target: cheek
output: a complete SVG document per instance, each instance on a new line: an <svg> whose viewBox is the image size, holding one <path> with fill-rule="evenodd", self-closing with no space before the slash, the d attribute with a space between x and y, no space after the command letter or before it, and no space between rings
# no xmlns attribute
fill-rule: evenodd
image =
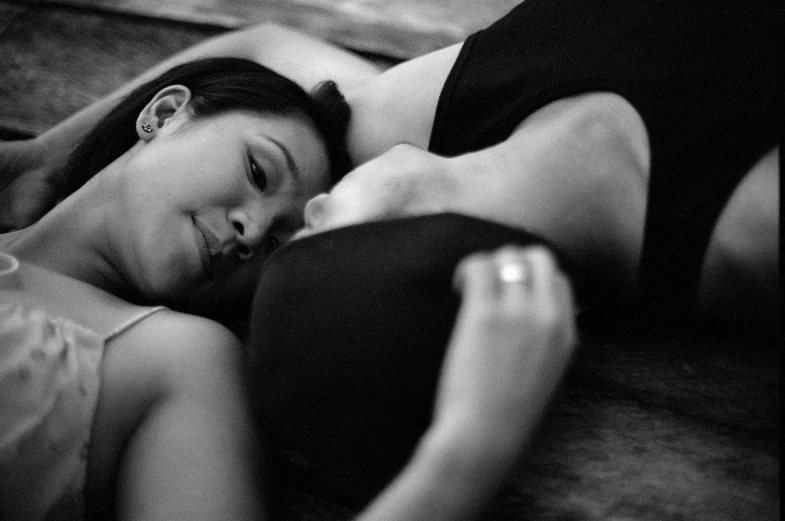
<svg viewBox="0 0 785 521"><path fill-rule="evenodd" d="M166 195L169 199L186 200L201 200L207 197L227 197L238 189L241 182L247 180L238 172L244 172L240 159L242 154L233 152L227 147L216 147L214 143L191 142L187 139L181 139L151 151L136 167L136 173L142 175L149 192L157 196Z"/></svg>

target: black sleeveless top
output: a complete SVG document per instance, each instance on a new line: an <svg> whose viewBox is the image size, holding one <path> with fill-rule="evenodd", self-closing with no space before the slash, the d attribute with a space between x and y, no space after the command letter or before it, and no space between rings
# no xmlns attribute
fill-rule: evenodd
<svg viewBox="0 0 785 521"><path fill-rule="evenodd" d="M440 97L429 149L441 155L455 155L484 148L504 140L525 117L556 99L591 91L614 91L629 101L643 118L651 150L651 172L640 278L646 312L669 311L672 317L685 316L693 309L702 264L713 227L736 185L757 160L779 143L783 109L783 86L778 53L782 40L782 2L697 0L526 0L500 21L467 39Z"/></svg>
<svg viewBox="0 0 785 521"><path fill-rule="evenodd" d="M780 29L750 2L677 0L647 1L527 0L506 17L468 40L441 95L430 148L437 153L456 154L485 147L504 139L524 117L550 101L584 91L612 90L626 97L644 117L652 148L652 176L646 234L644 284L653 299L685 299L694 293L701 257L716 216L741 174L778 139L771 131L779 123L781 96L774 73L773 37ZM254 302L249 339L249 379L255 412L282 463L272 483L285 484L287 477L357 508L373 498L405 464L430 420L434 388L459 301L451 288L452 271L460 258L473 251L488 250L509 242L524 244L539 240L526 232L459 215L441 215L351 226L310 237L282 247L266 263ZM667 275L668 284L656 284Z"/></svg>
<svg viewBox="0 0 785 521"><path fill-rule="evenodd" d="M473 252L491 250L503 245L543 243L540 239L524 231L457 214L440 214L340 228L299 240L280 248L266 262L254 301L249 340L249 382L256 412L277 453L286 455L274 482L280 484L294 474L300 487L305 484L357 508L374 496L401 469L431 418L432 403L439 372L460 300L452 285L454 269L460 259Z"/></svg>

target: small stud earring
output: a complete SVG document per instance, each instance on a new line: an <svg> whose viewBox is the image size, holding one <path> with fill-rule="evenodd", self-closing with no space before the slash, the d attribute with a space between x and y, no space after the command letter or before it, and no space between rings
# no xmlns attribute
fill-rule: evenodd
<svg viewBox="0 0 785 521"><path fill-rule="evenodd" d="M145 132L147 133L151 133L153 130L153 128L151 124L146 122L141 125L141 129Z"/></svg>

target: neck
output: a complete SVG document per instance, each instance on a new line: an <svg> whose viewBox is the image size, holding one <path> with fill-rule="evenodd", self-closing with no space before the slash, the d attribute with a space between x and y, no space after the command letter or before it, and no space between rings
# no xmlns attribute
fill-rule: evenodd
<svg viewBox="0 0 785 521"><path fill-rule="evenodd" d="M125 296L131 294L129 285L112 261L110 236L106 225L109 221L107 210L112 208L111 200L102 194L111 193L103 188L97 176L83 187L60 203L36 223L24 229L0 235L0 250L10 253L22 261L39 266L94 286L116 295Z"/></svg>

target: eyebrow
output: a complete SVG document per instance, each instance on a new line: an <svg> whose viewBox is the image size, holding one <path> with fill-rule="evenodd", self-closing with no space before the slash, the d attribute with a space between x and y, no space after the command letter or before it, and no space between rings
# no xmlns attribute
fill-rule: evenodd
<svg viewBox="0 0 785 521"><path fill-rule="evenodd" d="M280 149L284 156L288 167L292 173L296 184L300 184L301 177L301 173L293 157L288 149L285 145L274 138L270 136L265 136L268 140L274 144Z"/></svg>

